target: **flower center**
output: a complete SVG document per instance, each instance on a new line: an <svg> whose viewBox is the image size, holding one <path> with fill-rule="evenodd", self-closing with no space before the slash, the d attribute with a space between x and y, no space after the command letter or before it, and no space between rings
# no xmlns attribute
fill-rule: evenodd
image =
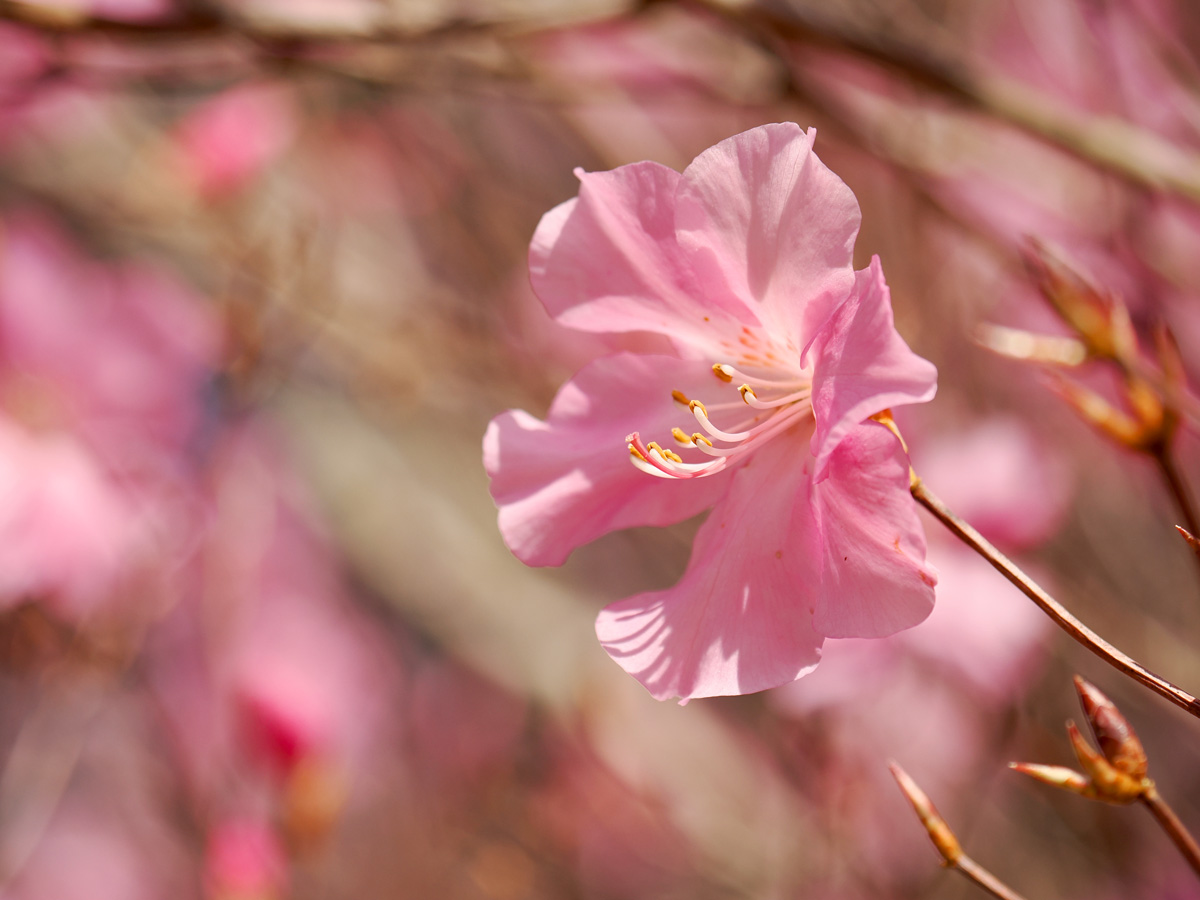
<svg viewBox="0 0 1200 900"><path fill-rule="evenodd" d="M811 377L806 373L768 370L771 375L756 375L741 371L728 364L715 364L712 370L718 379L728 385L739 382L739 398L712 405L713 414L720 412L722 421L731 419L732 423L720 428L710 418L709 408L703 402L690 399L680 391L672 391L674 401L689 410L702 430L689 433L678 427L672 429L673 438L678 447L693 449L708 458L701 461L687 461L677 452L664 448L655 441L644 443L637 431L626 438L633 464L643 471L658 477L678 479L701 477L718 473L765 442L811 416ZM729 411L739 409L747 413L740 418Z"/></svg>

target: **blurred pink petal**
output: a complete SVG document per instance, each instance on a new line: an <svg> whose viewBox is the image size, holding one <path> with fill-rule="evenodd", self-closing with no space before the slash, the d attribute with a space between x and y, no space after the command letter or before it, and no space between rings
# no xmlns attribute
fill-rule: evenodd
<svg viewBox="0 0 1200 900"><path fill-rule="evenodd" d="M79 432L101 450L107 445L120 454L146 452L158 442L177 448L192 435L199 421L201 390L216 364L219 344L215 318L200 298L160 271L142 266L109 267L81 256L54 228L35 214L13 216L0 244L0 345L4 351L0 375L16 385L39 408L26 411L46 424Z"/></svg>
<svg viewBox="0 0 1200 900"><path fill-rule="evenodd" d="M162 848L131 829L115 804L90 808L73 798L62 805L27 863L3 886L3 900L95 900L98 896L110 900L157 900L168 893L169 876L164 878Z"/></svg>
<svg viewBox="0 0 1200 900"><path fill-rule="evenodd" d="M280 157L291 143L297 126L290 96L281 86L259 84L238 86L208 100L190 112L180 124L175 137L177 149L188 177L203 196L217 196L236 190Z"/></svg>
<svg viewBox="0 0 1200 900"><path fill-rule="evenodd" d="M1014 418L993 416L963 431L929 438L914 445L913 458L917 469L946 503L990 539L1007 549L1020 549L1040 544L1057 531L1067 512L1072 490L1070 472L1066 462L1036 439L1022 422Z"/></svg>
<svg viewBox="0 0 1200 900"><path fill-rule="evenodd" d="M228 770L240 772L245 785L283 805L285 795L314 790L332 796L331 817L341 808L343 783L352 786L370 760L386 724L385 712L393 701L394 675L377 637L349 603L331 548L312 524L286 461L258 428L248 427L229 433L213 452L211 511L202 545L182 584L187 595L156 634L152 652L154 681L193 790L208 803L224 795Z"/></svg>
<svg viewBox="0 0 1200 900"><path fill-rule="evenodd" d="M897 637L897 641L917 655L949 669L953 678L973 687L978 695L1000 702L1018 695L1029 683L1042 656L1044 638L1052 628L1048 619L985 561L966 548L949 542L933 549L939 572L939 601L933 613L921 625Z"/></svg>
<svg viewBox="0 0 1200 900"><path fill-rule="evenodd" d="M208 900L249 900L272 900L285 896L289 879L287 857L279 837L266 823L251 819L232 819L219 823L209 835L205 856L204 870L205 894Z"/></svg>
<svg viewBox="0 0 1200 900"><path fill-rule="evenodd" d="M41 599L67 620L79 622L113 599L118 578L127 571L146 535L135 511L78 445L64 438L32 438L0 418L0 605L24 598Z"/></svg>

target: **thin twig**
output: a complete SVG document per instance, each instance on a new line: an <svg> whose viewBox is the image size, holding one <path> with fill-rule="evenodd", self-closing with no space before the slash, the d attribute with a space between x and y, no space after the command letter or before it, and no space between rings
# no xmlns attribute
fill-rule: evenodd
<svg viewBox="0 0 1200 900"><path fill-rule="evenodd" d="M1186 529L1192 535L1200 534L1200 523L1197 518L1197 514L1189 492L1177 467L1170 449L1165 447L1154 450L1152 454L1167 485L1180 514L1183 518ZM1196 558L1200 561L1200 550Z"/></svg>
<svg viewBox="0 0 1200 900"><path fill-rule="evenodd" d="M1192 695L1151 672L1139 663L1103 639L1081 622L970 525L959 517L925 487L920 479L914 478L911 489L913 497L960 539L978 553L1045 612L1057 625L1078 642L1117 669L1194 715L1200 717L1200 702Z"/></svg>
<svg viewBox="0 0 1200 900"><path fill-rule="evenodd" d="M319 19L248 12L220 4L197 4L149 19L123 19L73 6L62 6L36 0L0 0L0 18L51 35L98 35L136 41L156 41L235 36L256 41L305 44L411 44L436 39L495 34L522 34L593 22L615 17L618 13L600 14L568 10L556 16L474 18L451 16L432 24L408 25L386 11L339 20Z"/></svg>
<svg viewBox="0 0 1200 900"><path fill-rule="evenodd" d="M970 880L1000 900L1024 900L1023 897L965 854L958 839L928 797L915 781L896 762L890 762L889 768L901 791L909 801L943 861L945 867L957 870Z"/></svg>
<svg viewBox="0 0 1200 900"><path fill-rule="evenodd" d="M958 858L953 867L974 883L1000 900L1025 900L1022 896L999 880L997 877L974 861L971 857L964 854Z"/></svg>
<svg viewBox="0 0 1200 900"><path fill-rule="evenodd" d="M1196 873L1200 875L1200 847L1179 818L1158 793L1156 788L1152 785L1142 794L1141 799Z"/></svg>

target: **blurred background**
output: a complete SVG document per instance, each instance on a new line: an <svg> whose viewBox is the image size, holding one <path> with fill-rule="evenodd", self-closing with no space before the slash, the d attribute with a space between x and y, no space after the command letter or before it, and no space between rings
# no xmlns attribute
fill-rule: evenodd
<svg viewBox="0 0 1200 900"><path fill-rule="evenodd" d="M1184 521L1152 457L1119 447L1072 411L1055 359L1079 362L1079 345L1039 293L1019 255L1027 234L1038 237L1127 306L1152 368L1154 335L1169 326L1191 379L1200 366L1200 9L1186 0L763 0L43 0L0 0L0 896L6 900L274 900L327 897L531 900L566 898L965 898L983 895L939 862L885 766L895 758L925 787L973 856L1029 898L1196 898L1200 887L1143 809L1109 807L1024 780L1004 767L1012 759L1070 765L1063 720L1080 717L1069 676L1079 671L1115 699L1141 735L1162 793L1200 829L1199 722L1113 672L1057 631L1005 581L927 518L931 560L941 573L937 611L924 625L885 641L829 641L817 673L778 691L678 705L657 703L596 644L591 621L604 604L678 579L697 523L614 534L577 551L561 570L526 569L502 546L479 457L488 419L512 406L543 415L557 387L581 364L630 340L568 332L550 321L527 285L526 248L540 215L577 192L573 174L650 158L680 169L710 144L760 123L790 120L818 128L817 153L855 190L864 210L856 263L881 255L902 335L942 373L935 402L897 414L924 480L1101 633L1181 687L1200 691L1200 578L1173 524ZM1091 360L1066 374L1121 408L1120 379L1111 365ZM1187 416L1171 454L1185 481L1198 473Z"/></svg>

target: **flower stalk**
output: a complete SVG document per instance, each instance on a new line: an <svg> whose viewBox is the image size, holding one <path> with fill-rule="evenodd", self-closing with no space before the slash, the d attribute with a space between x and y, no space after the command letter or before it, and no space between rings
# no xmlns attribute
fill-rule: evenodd
<svg viewBox="0 0 1200 900"><path fill-rule="evenodd" d="M1112 666L1195 716L1200 717L1200 701L1194 696L1154 673L1092 631L969 524L954 513L914 475L910 488L913 498L968 546L972 548L1028 597L1067 634Z"/></svg>

